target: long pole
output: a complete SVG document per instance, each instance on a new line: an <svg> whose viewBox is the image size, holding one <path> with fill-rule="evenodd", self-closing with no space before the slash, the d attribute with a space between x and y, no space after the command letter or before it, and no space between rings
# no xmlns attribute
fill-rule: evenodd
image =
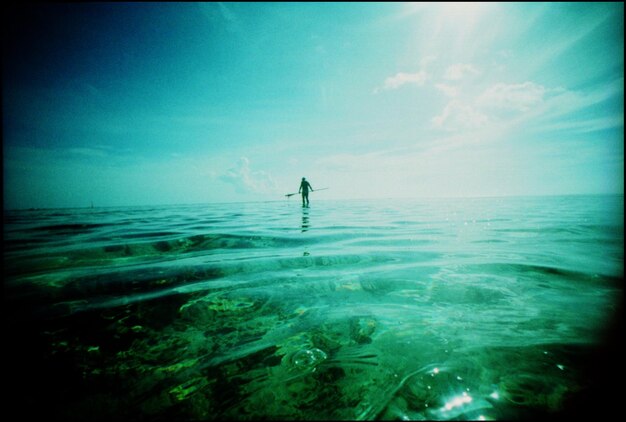
<svg viewBox="0 0 626 422"><path fill-rule="evenodd" d="M289 198L290 197L294 195L296 195L300 193L299 192L295 193L291 193L284 195ZM317 191L330 189L328 188L322 188L314 190L310 191L312 192L316 192Z"/></svg>

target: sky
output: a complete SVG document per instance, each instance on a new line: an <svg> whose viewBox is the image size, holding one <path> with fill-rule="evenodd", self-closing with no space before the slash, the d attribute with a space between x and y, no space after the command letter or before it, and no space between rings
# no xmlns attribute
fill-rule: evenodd
<svg viewBox="0 0 626 422"><path fill-rule="evenodd" d="M3 9L3 65L2 90L3 201L4 209L119 206L286 200L285 194L297 192L301 178L306 177L314 189L329 188L312 194L310 199L402 198L590 194L624 194L624 3L381 3L140 3L101 3L27 4Z"/></svg>

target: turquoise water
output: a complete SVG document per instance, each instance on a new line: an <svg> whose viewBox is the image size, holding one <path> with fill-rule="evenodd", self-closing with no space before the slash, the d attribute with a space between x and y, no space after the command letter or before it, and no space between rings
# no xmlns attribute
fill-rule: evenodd
<svg viewBox="0 0 626 422"><path fill-rule="evenodd" d="M303 209L297 200L280 202L147 207L13 211L4 212L4 287L10 393L7 402L23 415L70 419L180 420L245 419L383 419L387 420L522 419L584 411L599 412L613 404L603 400L613 368L606 346L622 302L624 261L623 196L550 197L363 201L317 201Z"/></svg>

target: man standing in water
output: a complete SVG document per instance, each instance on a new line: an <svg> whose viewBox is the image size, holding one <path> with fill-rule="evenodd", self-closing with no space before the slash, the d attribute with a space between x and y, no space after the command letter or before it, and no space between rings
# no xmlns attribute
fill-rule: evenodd
<svg viewBox="0 0 626 422"><path fill-rule="evenodd" d="M305 206L305 200L306 202L306 206L310 205L309 204L309 200L308 198L309 188L312 192L314 190L307 180L303 177L301 182L300 187L298 192L302 194L302 205Z"/></svg>

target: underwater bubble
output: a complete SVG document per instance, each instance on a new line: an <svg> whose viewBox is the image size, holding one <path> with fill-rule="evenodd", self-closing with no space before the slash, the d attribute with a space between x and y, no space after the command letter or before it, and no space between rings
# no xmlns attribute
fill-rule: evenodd
<svg viewBox="0 0 626 422"><path fill-rule="evenodd" d="M301 369L309 369L313 368L323 361L328 357L325 352L317 348L313 348L311 349L303 349L296 352L292 357L292 363L296 368Z"/></svg>

